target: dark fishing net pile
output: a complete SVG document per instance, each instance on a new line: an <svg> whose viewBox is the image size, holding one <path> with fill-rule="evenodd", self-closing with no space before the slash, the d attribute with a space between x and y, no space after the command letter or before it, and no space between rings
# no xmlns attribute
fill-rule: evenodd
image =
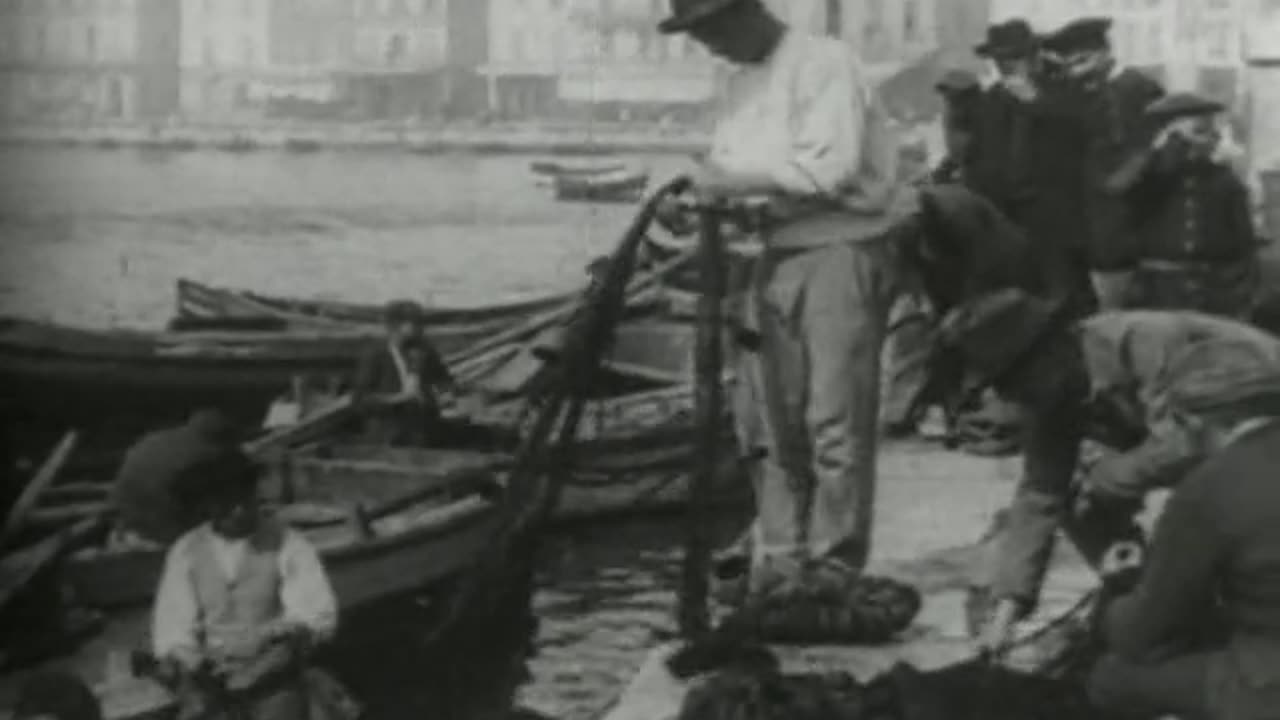
<svg viewBox="0 0 1280 720"><path fill-rule="evenodd" d="M716 631L739 639L788 644L879 644L890 641L909 626L918 614L922 605L921 595L914 587L885 578L852 575L848 577L837 577L821 583L789 583L775 588L730 614Z"/></svg>
<svg viewBox="0 0 1280 720"><path fill-rule="evenodd" d="M774 654L762 645L730 636L713 634L679 650L668 663L675 676L696 679L683 704L678 720L1097 720L1106 717L1087 701L1084 679L1099 653L1092 628L1093 599L1089 599L1021 641L1015 650L1017 670L975 659L924 672L904 663L864 682L845 672L787 674Z"/></svg>

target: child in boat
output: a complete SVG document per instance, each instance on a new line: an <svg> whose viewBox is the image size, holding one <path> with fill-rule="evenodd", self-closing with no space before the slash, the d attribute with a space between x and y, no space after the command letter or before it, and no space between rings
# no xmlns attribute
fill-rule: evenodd
<svg viewBox="0 0 1280 720"><path fill-rule="evenodd" d="M303 536L261 513L257 500L258 469L240 451L231 451L191 468L185 484L194 490L193 499L206 521L181 537L169 550L155 601L152 634L154 656L166 667L185 708L263 720L337 720L329 711L343 703L321 702L307 664L312 648L333 636L338 622L335 595L315 549ZM332 681L325 681L325 692L331 691Z"/></svg>
<svg viewBox="0 0 1280 720"><path fill-rule="evenodd" d="M440 407L441 393L456 393L456 387L447 366L425 333L426 311L417 303L402 300L389 303L384 312L386 339L371 347L361 358L352 386L355 400L371 412L367 433L380 441L399 446L423 446L438 432L443 424Z"/></svg>

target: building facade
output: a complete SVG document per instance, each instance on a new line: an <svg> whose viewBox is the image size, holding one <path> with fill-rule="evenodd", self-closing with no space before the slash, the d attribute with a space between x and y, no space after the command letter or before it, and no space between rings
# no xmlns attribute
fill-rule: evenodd
<svg viewBox="0 0 1280 720"><path fill-rule="evenodd" d="M704 117L715 88L717 67L708 54L686 35L665 35L658 32L657 25L668 12L668 4L662 0L614 0L610 3L580 3L568 19L565 52L558 75L557 95L570 111L606 120L692 122Z"/></svg>
<svg viewBox="0 0 1280 720"><path fill-rule="evenodd" d="M181 56L181 105L183 114L189 118L213 120L252 119L262 115L267 98L261 85L271 77L270 42L274 0L180 0L182 33Z"/></svg>
<svg viewBox="0 0 1280 720"><path fill-rule="evenodd" d="M449 72L449 0L347 0L354 3L351 62L340 73L341 94L349 103L355 117L370 120L424 118L442 115L452 102L452 78Z"/></svg>
<svg viewBox="0 0 1280 720"><path fill-rule="evenodd" d="M44 0L11 0L0 4L0 113L14 121L55 120L78 122L163 118L175 111L178 99L178 40L180 29L178 6L170 0L73 0L67 3Z"/></svg>

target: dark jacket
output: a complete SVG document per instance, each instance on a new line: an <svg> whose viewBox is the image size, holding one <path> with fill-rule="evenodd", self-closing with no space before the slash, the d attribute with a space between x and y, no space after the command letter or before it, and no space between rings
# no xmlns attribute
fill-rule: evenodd
<svg viewBox="0 0 1280 720"><path fill-rule="evenodd" d="M1157 131L1144 112L1150 104L1164 95L1164 90L1156 81L1134 69L1125 69L1092 92L1087 94L1079 105L1085 111L1084 120L1089 142L1085 162L1085 201L1089 220L1088 249L1091 267L1101 270L1117 270L1131 267L1137 259L1139 248L1129 206L1108 190L1108 182L1117 170L1136 155L1146 152Z"/></svg>
<svg viewBox="0 0 1280 720"><path fill-rule="evenodd" d="M1280 466L1280 423L1273 423L1246 435L1195 469L1174 493L1157 525L1140 585L1130 596L1118 600L1106 615L1107 637L1115 652L1137 662L1168 653L1169 648L1188 648L1183 652L1214 651L1218 648L1193 648L1196 628L1203 627L1206 617L1220 617L1228 631L1225 644L1210 663L1208 704L1213 718L1272 718L1280 707L1280 483L1275 482L1275 469Z"/></svg>
<svg viewBox="0 0 1280 720"><path fill-rule="evenodd" d="M1247 188L1231 168L1206 161L1186 159L1185 151L1177 141L1161 150L1144 153L1122 167L1111 180L1110 189L1123 195L1129 207L1137 240L1137 258L1141 271L1135 301L1146 307L1197 310L1240 317L1245 316L1253 306L1259 245L1253 226Z"/></svg>
<svg viewBox="0 0 1280 720"><path fill-rule="evenodd" d="M1041 283L1036 273L1027 269L1035 267L1034 249L1025 232L1013 223L989 201L977 193L962 186L950 185L929 188L922 192L919 234L916 241L908 244L908 257L927 297L939 316L960 304L988 292L1013 287L1036 293Z"/></svg>
<svg viewBox="0 0 1280 720"><path fill-rule="evenodd" d="M1139 259L1200 263L1230 263L1253 258L1259 247L1254 229L1247 188L1231 168L1206 161L1189 161L1182 158L1180 147L1175 146L1159 151L1148 151L1137 156L1118 171L1111 181L1111 190L1120 192L1129 204L1138 241Z"/></svg>
<svg viewBox="0 0 1280 720"><path fill-rule="evenodd" d="M114 486L114 504L118 512L121 525L149 540L167 545L201 522L189 488L181 487L183 473L198 464L215 458L234 446L233 442L209 436L191 424L150 433L137 442L127 453L118 471Z"/></svg>

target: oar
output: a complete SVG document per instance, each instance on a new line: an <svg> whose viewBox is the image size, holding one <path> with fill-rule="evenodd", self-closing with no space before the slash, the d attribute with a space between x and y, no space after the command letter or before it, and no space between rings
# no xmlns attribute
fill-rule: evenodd
<svg viewBox="0 0 1280 720"><path fill-rule="evenodd" d="M4 527L0 531L0 547L7 546L25 527L27 516L35 506L41 494L53 481L70 455L78 441L78 434L75 430L66 433L15 502L8 515Z"/></svg>

